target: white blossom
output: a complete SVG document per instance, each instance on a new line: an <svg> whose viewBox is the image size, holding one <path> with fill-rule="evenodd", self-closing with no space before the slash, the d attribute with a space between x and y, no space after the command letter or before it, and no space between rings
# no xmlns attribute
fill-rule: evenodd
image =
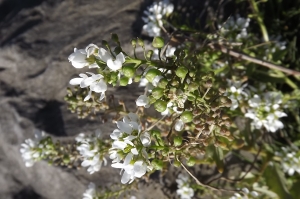
<svg viewBox="0 0 300 199"><path fill-rule="evenodd" d="M122 119L124 121L118 121L117 124L118 129L116 129L112 132L110 136L113 140L112 147L109 151L110 157L112 160L112 167L122 169L122 174L121 183L125 184L133 182L135 178L139 178L143 176L147 171L151 169L150 164L148 160L148 155L146 149L151 143L151 138L149 132L141 132L141 126L138 115L130 113Z"/></svg>
<svg viewBox="0 0 300 199"><path fill-rule="evenodd" d="M280 106L281 106L282 101L280 93L272 92L267 92L260 96L256 94L248 101L248 103L250 107L245 115L245 117L247 117L253 120L251 124L254 128L259 129L263 128L264 126L266 130L270 132L275 132L279 129L280 129L284 128L284 124L279 120L279 118L288 116L287 115L287 114L282 111Z"/></svg>
<svg viewBox="0 0 300 199"><path fill-rule="evenodd" d="M40 141L44 138L45 138L45 133L42 131L36 131L35 134L35 139L26 139L24 144L23 142L21 145L20 151L21 155L26 167L30 167L33 166L36 161L42 156L46 149L45 145L39 144Z"/></svg>
<svg viewBox="0 0 300 199"><path fill-rule="evenodd" d="M180 119L178 119L175 124L174 127L176 131L182 131L184 127L184 122Z"/></svg>
<svg viewBox="0 0 300 199"><path fill-rule="evenodd" d="M96 131L96 135L88 137L81 133L78 136L75 140L77 141L78 145L77 149L79 152L83 160L81 164L81 166L86 167L88 167L87 171L91 174L92 174L100 170L103 163L104 161L104 165L108 164L104 156L100 152L98 142L99 136L100 138L100 133Z"/></svg>
<svg viewBox="0 0 300 199"><path fill-rule="evenodd" d="M83 194L83 199L95 199L97 197L96 186L95 184L91 182L88 187L88 188Z"/></svg>
<svg viewBox="0 0 300 199"><path fill-rule="evenodd" d="M122 68L122 65L125 61L125 57L123 53L121 51L118 55L117 54L115 60L111 55L111 54L104 49L100 47L98 55L100 59L106 63L108 67L109 68L113 71L116 71Z"/></svg>
<svg viewBox="0 0 300 199"><path fill-rule="evenodd" d="M80 49L74 48L74 53L71 54L68 58L68 59L75 68L82 68L90 64L88 62L86 59L87 57L87 53L84 49Z"/></svg>
<svg viewBox="0 0 300 199"><path fill-rule="evenodd" d="M243 83L239 81L235 81L227 80L229 86L229 90L228 88L227 91L225 95L228 96L232 103L231 108L229 109L233 110L237 109L239 107L240 103L248 99L248 95L246 91L245 93L245 86L246 88L247 84L241 84Z"/></svg>
<svg viewBox="0 0 300 199"><path fill-rule="evenodd" d="M280 161L283 171L289 175L292 176L296 173L300 174L300 157L297 152L298 152L298 148L286 147L282 147L280 152L277 152L274 154L282 158L282 160Z"/></svg>
<svg viewBox="0 0 300 199"><path fill-rule="evenodd" d="M107 89L107 85L105 81L104 82L104 77L100 74L96 74L89 72L86 73L92 76L90 76L90 77L83 73L79 74L80 77L71 79L69 83L72 85L78 85L82 88L90 87L89 88L90 90L88 94L84 99L84 101L90 100L92 92L101 93L100 98L101 101L105 96L105 92Z"/></svg>
<svg viewBox="0 0 300 199"><path fill-rule="evenodd" d="M144 106L145 108L149 108L150 106L150 101L149 97L148 97L145 95L140 95L136 101L136 105L139 106Z"/></svg>
<svg viewBox="0 0 300 199"><path fill-rule="evenodd" d="M178 196L179 195L181 199L191 199L194 195L194 190L189 186L190 180L189 182L189 178L188 176L181 173L182 174L179 174L177 179L176 180L176 181L178 188L176 192Z"/></svg>
<svg viewBox="0 0 300 199"><path fill-rule="evenodd" d="M166 16L170 15L173 12L174 8L173 4L172 4L167 0L163 0L165 1L155 2L144 11L145 17L141 17L145 24L146 23L143 27L143 31L149 36L151 37L160 36L161 28L160 28L163 24L163 23L162 19Z"/></svg>

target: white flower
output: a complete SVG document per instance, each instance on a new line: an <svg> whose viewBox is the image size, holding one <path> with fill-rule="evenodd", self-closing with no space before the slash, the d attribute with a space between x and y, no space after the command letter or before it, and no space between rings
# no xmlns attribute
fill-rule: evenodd
<svg viewBox="0 0 300 199"><path fill-rule="evenodd" d="M88 188L85 192L84 194L83 192L83 199L95 199L97 197L96 188L95 184L91 182L88 187Z"/></svg>
<svg viewBox="0 0 300 199"><path fill-rule="evenodd" d="M144 33L145 31L147 35L151 37L159 36L160 34L160 28L163 24L163 22L162 20L164 16L168 16L169 15L173 12L174 8L173 4L172 4L167 0L166 0L159 2L154 2L149 8L148 6L148 10L145 10L144 13L146 16L147 17L142 17L142 20L146 23L143 27Z"/></svg>
<svg viewBox="0 0 300 199"><path fill-rule="evenodd" d="M176 180L178 187L177 191L176 192L180 197L182 199L191 199L194 195L194 191L191 187L190 189L189 182L189 178L188 176L181 173L182 174L179 174L177 179Z"/></svg>
<svg viewBox="0 0 300 199"><path fill-rule="evenodd" d="M116 60L115 58L114 60L110 53L105 50L106 49L100 48L99 51L98 55L100 59L107 63L107 65L112 71L116 71L122 68L122 65L125 61L125 57L123 53L121 52L116 56Z"/></svg>
<svg viewBox="0 0 300 199"><path fill-rule="evenodd" d="M79 145L78 145L77 149L79 152L83 160L81 164L81 166L86 167L88 167L87 171L91 174L92 174L100 170L103 163L103 161L105 166L108 163L103 155L99 153L98 138L100 137L100 133L97 134L94 136L87 137L83 134L79 134L79 136L75 139Z"/></svg>
<svg viewBox="0 0 300 199"><path fill-rule="evenodd" d="M38 143L44 138L45 138L45 133L42 131L38 131L38 129L35 133L35 138L34 140L30 139L26 139L24 144L23 142L21 145L20 151L23 161L25 162L25 166L28 167L29 167L33 166L36 161L41 157L43 153L46 153L46 149L44 145Z"/></svg>
<svg viewBox="0 0 300 199"><path fill-rule="evenodd" d="M149 132L144 132L144 133L140 135L140 139L143 145L143 146L147 147L150 146L151 142L151 138Z"/></svg>
<svg viewBox="0 0 300 199"><path fill-rule="evenodd" d="M92 75L89 77L85 74L83 73L79 74L80 78L75 78L71 79L69 83L72 85L80 85L81 88L85 88L89 86L90 90L88 94L84 99L84 101L90 100L92 92L93 91L97 93L101 93L100 98L101 101L105 96L105 92L107 89L107 85L105 81L104 82L104 77L100 74L96 74L89 72L86 73Z"/></svg>
<svg viewBox="0 0 300 199"><path fill-rule="evenodd" d="M244 116L250 118L254 121L251 124L254 128L259 129L263 127L264 126L268 132L275 132L279 129L280 129L284 128L284 124L279 120L279 118L288 116L288 115L280 110L280 105L282 101L280 93L272 92L265 92L262 97L256 94L248 101L249 106L251 107Z"/></svg>
<svg viewBox="0 0 300 199"><path fill-rule="evenodd" d="M87 58L87 54L85 50L84 49L80 49L74 48L74 53L71 54L68 58L68 59L75 68L82 68L88 65L89 65L89 64L86 59Z"/></svg>
<svg viewBox="0 0 300 199"><path fill-rule="evenodd" d="M36 151L34 151L35 146L36 148L36 144L32 139L29 139L25 140L25 143L21 144L21 148L20 151L24 162L26 167L30 167L33 166L36 160L34 160L40 156L40 154Z"/></svg>
<svg viewBox="0 0 300 199"><path fill-rule="evenodd" d="M150 101L149 97L148 97L145 95L140 95L136 101L136 105L139 106L144 106L145 108L149 108L150 106Z"/></svg>
<svg viewBox="0 0 300 199"><path fill-rule="evenodd" d="M184 127L184 122L180 119L178 119L175 124L174 127L176 131L182 131Z"/></svg>
<svg viewBox="0 0 300 199"><path fill-rule="evenodd" d="M177 194L181 196L179 197L182 199L192 199L192 198L194 195L194 190L192 188L188 187L185 187L185 186L181 188L176 191Z"/></svg>
<svg viewBox="0 0 300 199"><path fill-rule="evenodd" d="M289 176L293 176L295 173L296 171L299 175L300 173L300 157L297 152L298 152L298 148L286 147L281 147L282 151L274 153L276 154L276 155L281 157L282 159L282 161L280 162L284 172L288 174Z"/></svg>

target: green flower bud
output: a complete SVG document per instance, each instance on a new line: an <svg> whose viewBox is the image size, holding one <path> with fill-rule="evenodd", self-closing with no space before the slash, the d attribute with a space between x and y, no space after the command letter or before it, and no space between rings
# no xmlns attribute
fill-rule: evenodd
<svg viewBox="0 0 300 199"><path fill-rule="evenodd" d="M154 104L154 108L159 112L164 112L166 110L167 106L167 102L166 102L162 100L157 100Z"/></svg>
<svg viewBox="0 0 300 199"><path fill-rule="evenodd" d="M174 139L174 146L177 147L181 145L183 140L181 136L175 136Z"/></svg>
<svg viewBox="0 0 300 199"><path fill-rule="evenodd" d="M147 51L146 57L149 59L151 59L152 58L153 52L154 51L151 50Z"/></svg>
<svg viewBox="0 0 300 199"><path fill-rule="evenodd" d="M164 45L164 41L162 37L154 37L152 44L154 48L162 48Z"/></svg>
<svg viewBox="0 0 300 199"><path fill-rule="evenodd" d="M124 76L120 78L120 86L127 86L129 79L130 78Z"/></svg>
<svg viewBox="0 0 300 199"><path fill-rule="evenodd" d="M102 45L104 46L108 46L108 42L106 40L102 40Z"/></svg>
<svg viewBox="0 0 300 199"><path fill-rule="evenodd" d="M177 160L175 158L173 165L176 167L180 167L181 165L181 163Z"/></svg>
<svg viewBox="0 0 300 199"><path fill-rule="evenodd" d="M156 130L151 130L150 132L152 136L156 136L160 137L161 135L160 131Z"/></svg>
<svg viewBox="0 0 300 199"><path fill-rule="evenodd" d="M162 89L166 88L167 84L168 84L168 80L165 78L163 78L159 81L158 86L160 88L164 88Z"/></svg>
<svg viewBox="0 0 300 199"><path fill-rule="evenodd" d="M119 43L119 39L117 34L113 33L111 36L111 38L114 42Z"/></svg>
<svg viewBox="0 0 300 199"><path fill-rule="evenodd" d="M180 78L185 78L186 74L188 73L188 69L182 66L180 68L179 66L175 72L176 75Z"/></svg>
<svg viewBox="0 0 300 199"><path fill-rule="evenodd" d="M131 40L131 44L135 49L136 45L136 40L134 39Z"/></svg>
<svg viewBox="0 0 300 199"><path fill-rule="evenodd" d="M136 71L136 70L133 65L125 65L125 67L124 65L122 69L124 76L125 76L129 78L133 77Z"/></svg>
<svg viewBox="0 0 300 199"><path fill-rule="evenodd" d="M134 82L139 82L141 79L142 75L136 75L134 78Z"/></svg>
<svg viewBox="0 0 300 199"><path fill-rule="evenodd" d="M138 44L142 47L144 47L144 41L142 39L138 38L137 40Z"/></svg>
<svg viewBox="0 0 300 199"><path fill-rule="evenodd" d="M155 77L159 75L161 75L161 71L160 71L157 69L151 68L153 69L149 69L146 74L145 77L149 82L152 82Z"/></svg>
<svg viewBox="0 0 300 199"><path fill-rule="evenodd" d="M190 166L194 166L196 162L196 158L194 157L190 157L188 161L187 160L187 165Z"/></svg>
<svg viewBox="0 0 300 199"><path fill-rule="evenodd" d="M110 73L109 82L113 83L111 82L116 82L118 79L118 74L120 73L116 72L112 72Z"/></svg>
<svg viewBox="0 0 300 199"><path fill-rule="evenodd" d="M151 163L154 168L154 169L158 170L162 170L163 166L163 161L162 160L154 159L154 161L153 159Z"/></svg>
<svg viewBox="0 0 300 199"><path fill-rule="evenodd" d="M149 97L149 104L152 104L156 102L158 100L156 99L151 95Z"/></svg>
<svg viewBox="0 0 300 199"><path fill-rule="evenodd" d="M191 82L188 87L188 90L192 92L198 89L199 87L199 85L197 83L193 82Z"/></svg>
<svg viewBox="0 0 300 199"><path fill-rule="evenodd" d="M193 119L193 115L191 111L185 111L181 114L180 119L185 123L187 123L192 121Z"/></svg>
<svg viewBox="0 0 300 199"><path fill-rule="evenodd" d="M154 88L152 91L152 96L156 99L160 99L164 94L164 89L160 88Z"/></svg>
<svg viewBox="0 0 300 199"><path fill-rule="evenodd" d="M64 155L63 160L64 164L68 164L70 161L70 159L68 155Z"/></svg>
<svg viewBox="0 0 300 199"><path fill-rule="evenodd" d="M115 47L114 52L117 56L121 51L122 53L122 48L119 46L118 46L116 47Z"/></svg>
<svg viewBox="0 0 300 199"><path fill-rule="evenodd" d="M195 72L194 71L190 71L189 74L190 77L194 77L195 76Z"/></svg>

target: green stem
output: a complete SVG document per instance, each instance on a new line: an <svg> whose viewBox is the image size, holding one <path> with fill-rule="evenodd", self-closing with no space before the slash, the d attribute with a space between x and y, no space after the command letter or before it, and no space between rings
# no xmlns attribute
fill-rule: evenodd
<svg viewBox="0 0 300 199"><path fill-rule="evenodd" d="M254 1L256 0L249 0L252 7L255 15L256 17L256 19L260 27L263 37L265 42L269 42L269 38L268 33L263 21L262 17L260 13L256 2Z"/></svg>

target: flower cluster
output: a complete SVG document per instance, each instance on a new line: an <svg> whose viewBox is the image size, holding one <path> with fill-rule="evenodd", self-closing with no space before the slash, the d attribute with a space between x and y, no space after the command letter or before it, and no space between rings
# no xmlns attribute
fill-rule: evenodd
<svg viewBox="0 0 300 199"><path fill-rule="evenodd" d="M232 103L230 109L233 110L237 109L242 101L244 101L248 99L248 95L246 91L245 93L245 87L248 85L246 84L243 85L242 82L236 81L232 81L228 80L229 88L226 93L226 94L230 99Z"/></svg>
<svg viewBox="0 0 300 199"><path fill-rule="evenodd" d="M121 181L124 184L133 182L135 178L139 178L145 175L146 171L152 169L150 163L148 159L148 154L146 150L147 147L150 146L151 142L150 134L147 132L141 132L142 128L139 119L138 114L130 113L122 119L124 121L118 121L117 124L118 129L116 129L112 132L110 136L113 140L112 147L109 152L113 164L111 166L115 168L120 168L124 171L122 176Z"/></svg>
<svg viewBox="0 0 300 199"><path fill-rule="evenodd" d="M94 135L88 137L86 136L82 133L78 135L75 139L78 145L77 148L83 160L81 164L81 166L86 167L88 167L87 171L91 174L100 170L103 163L104 161L104 165L108 164L104 156L101 152L101 143L99 138L101 134L98 130Z"/></svg>
<svg viewBox="0 0 300 199"><path fill-rule="evenodd" d="M21 148L20 151L24 162L26 167L30 167L33 166L36 161L40 160L44 153L47 153L47 147L49 147L45 138L45 134L44 132L36 131L34 140L30 139L26 139L25 142L26 143L21 144ZM43 141L45 142L40 142Z"/></svg>
<svg viewBox="0 0 300 199"><path fill-rule="evenodd" d="M220 25L219 24L219 28L221 32L224 36L229 37L232 39L244 39L248 37L247 29L249 25L250 21L250 19L248 18L243 18L238 15L234 18L235 17L230 17L222 26ZM232 33L237 33L237 35L229 35Z"/></svg>
<svg viewBox="0 0 300 199"><path fill-rule="evenodd" d="M249 107L248 111L245 115L245 117L251 118L253 120L251 124L253 128L260 129L263 127L265 127L267 131L271 132L275 132L279 129L281 129L285 126L283 124L279 119L279 118L287 116L287 114L283 112L282 112L281 108L282 98L281 94L277 92L267 92L261 95L256 94L248 101Z"/></svg>
<svg viewBox="0 0 300 199"><path fill-rule="evenodd" d="M151 37L160 36L161 32L161 27L163 24L163 17L170 15L172 13L174 9L174 5L169 2L168 0L166 0L159 2L155 2L144 11L144 13L146 16L147 17L142 17L142 21L143 20L145 24L143 27L143 32L144 30L146 34Z"/></svg>
<svg viewBox="0 0 300 199"><path fill-rule="evenodd" d="M97 198L96 186L95 184L91 182L88 187L88 188L83 194L83 199L93 199Z"/></svg>
<svg viewBox="0 0 300 199"><path fill-rule="evenodd" d="M82 68L89 65L89 68L100 68L98 64L103 64L107 66L104 70L106 70L109 72L113 71L117 71L121 69L122 65L125 61L125 55L121 52L117 55L112 54L102 48L100 48L94 44L90 44L84 49L79 49L79 50L75 48L73 53L69 56L69 60L75 68ZM90 91L89 91L88 95L84 98L84 102L90 99L92 95L92 92L101 93L100 100L102 100L105 96L105 92L107 89L107 85L103 74L96 74L89 72L86 73L92 76L89 76L83 73L79 74L80 77L71 79L69 83L72 85L78 85L82 88L86 88L88 87Z"/></svg>
<svg viewBox="0 0 300 199"><path fill-rule="evenodd" d="M249 191L249 189L247 188L242 188L242 192L245 194L242 195L238 193L236 193L231 197L228 199L244 199L257 198L259 196L258 192L254 191Z"/></svg>
<svg viewBox="0 0 300 199"><path fill-rule="evenodd" d="M280 161L283 171L286 173L288 173L288 175L293 176L295 173L296 171L299 175L300 173L300 156L298 152L299 151L298 149L294 150L290 147L281 147L282 151L278 152L277 152L274 154L282 158L281 163Z"/></svg>
<svg viewBox="0 0 300 199"><path fill-rule="evenodd" d="M189 185L189 181L190 181L188 176L181 173L182 174L179 174L177 179L176 180L178 187L177 191L176 192L180 197L182 199L191 199L194 195L194 191Z"/></svg>

